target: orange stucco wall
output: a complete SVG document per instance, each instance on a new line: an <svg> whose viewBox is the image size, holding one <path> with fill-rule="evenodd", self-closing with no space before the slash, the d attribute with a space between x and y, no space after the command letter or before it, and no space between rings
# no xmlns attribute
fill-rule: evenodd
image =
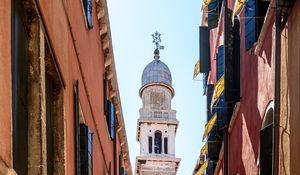
<svg viewBox="0 0 300 175"><path fill-rule="evenodd" d="M109 137L104 114L103 100L104 59L99 32L99 28L96 13L96 3L92 0L93 6L92 16L93 20L93 29L89 31L86 26L81 1L65 0L53 0L49 1L41 0L36 0L36 4L43 24L45 32L49 41L62 78L64 83L64 112L66 139L66 174L75 175L75 152L74 119L74 84L75 80L79 80L79 96L82 112L87 125L92 129L93 134L93 168L94 174L104 174L108 171L110 161L113 174L114 172L114 157L113 143ZM11 18L10 1L0 1L0 14L1 18L0 23L0 106L0 160L3 160L8 167L12 167L11 124L11 112L12 108L11 103L11 42L10 38L11 30L10 24ZM120 152L120 141L117 136L117 158Z"/></svg>
<svg viewBox="0 0 300 175"><path fill-rule="evenodd" d="M1 18L0 23L0 77L0 133L0 161L4 161L5 165L9 167L11 166L11 125L11 106L12 102L11 97L11 63L10 59L11 55L11 33L10 29L11 23L10 11L11 3L8 1L0 1L0 14Z"/></svg>

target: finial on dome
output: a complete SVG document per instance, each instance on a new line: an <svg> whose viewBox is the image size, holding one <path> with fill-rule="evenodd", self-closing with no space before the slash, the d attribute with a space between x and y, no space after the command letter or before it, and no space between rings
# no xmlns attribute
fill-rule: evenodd
<svg viewBox="0 0 300 175"><path fill-rule="evenodd" d="M154 59L158 59L160 58L159 54L159 50L163 50L164 48L165 47L160 45L161 41L161 37L160 39L161 34L156 31L153 35L152 33L153 41L153 42L156 46L156 49L154 51Z"/></svg>

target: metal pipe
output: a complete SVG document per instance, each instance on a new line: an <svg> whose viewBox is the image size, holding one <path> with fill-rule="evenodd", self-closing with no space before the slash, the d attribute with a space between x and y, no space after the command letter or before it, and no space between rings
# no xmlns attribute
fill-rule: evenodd
<svg viewBox="0 0 300 175"><path fill-rule="evenodd" d="M276 8L275 15L275 59L274 63L275 69L275 75L274 98L274 102L273 129L273 144L272 174L274 175L278 175L279 154L279 127L280 107L280 83L281 63L281 15L279 6L280 0L276 0L275 4Z"/></svg>
<svg viewBox="0 0 300 175"><path fill-rule="evenodd" d="M226 125L223 130L224 146L224 163L223 168L224 172L223 173L224 175L228 175L229 166L228 143L229 145L228 140L228 116L226 116ZM223 39L225 48L224 51L224 59L225 61L227 56L225 52L229 49L225 49L228 47L228 43L224 43L229 40L227 40L227 37L230 37L225 34L228 34L226 25L227 27L228 23L227 18L228 9L227 0L224 0L223 11ZM225 67L225 64L224 65ZM224 69L225 71L225 68Z"/></svg>

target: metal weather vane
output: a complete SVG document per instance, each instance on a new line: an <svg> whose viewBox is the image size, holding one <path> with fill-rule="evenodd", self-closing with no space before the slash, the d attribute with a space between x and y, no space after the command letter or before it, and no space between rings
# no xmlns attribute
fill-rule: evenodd
<svg viewBox="0 0 300 175"><path fill-rule="evenodd" d="M153 41L153 42L156 46L156 48L154 52L154 58L157 59L159 58L159 50L163 50L164 48L164 46L160 45L161 41L161 35L160 33L156 31L153 35L152 33Z"/></svg>

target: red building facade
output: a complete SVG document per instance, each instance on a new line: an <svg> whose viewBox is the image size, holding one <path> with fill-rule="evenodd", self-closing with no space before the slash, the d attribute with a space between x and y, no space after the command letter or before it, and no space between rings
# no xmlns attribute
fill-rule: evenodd
<svg viewBox="0 0 300 175"><path fill-rule="evenodd" d="M280 34L283 39L282 32L289 29L283 28L291 20L289 15L296 12L298 2L292 1L279 1L279 5L273 0L267 1L253 0L243 1L227 0L228 9L224 9L224 1L219 0L204 1L200 34L200 71L204 76L204 93L207 97L207 122L203 139L207 142L202 149L193 174L250 174L282 174L288 166L287 174L299 172L299 168L293 167L286 163L291 160L299 160L288 152L283 147L288 147L276 133L276 129L281 135L285 135L280 127L286 128L281 121L286 121L286 115L278 115L277 124L274 115L279 106L275 97L283 91L276 95L275 88L278 88L275 82L279 76L275 76L276 53L276 42L280 42L276 36L275 10L277 6L281 21ZM299 136L299 131L294 130L295 138L288 138L295 141ZM299 16L295 15L293 22L299 24ZM286 54L285 43L280 46ZM299 60L299 54L294 58ZM295 31L298 29L294 28L289 30ZM280 72L287 72L283 68ZM289 51L295 49L290 47ZM298 34L295 38L299 38Z"/></svg>
<svg viewBox="0 0 300 175"><path fill-rule="evenodd" d="M1 102L0 133L0 174L87 174L104 174L115 175L132 174L125 129L114 61L106 1L98 0L80 0L76 1L60 0L49 1L39 0L10 0L0 2L1 15L0 28L0 73L0 98Z"/></svg>

